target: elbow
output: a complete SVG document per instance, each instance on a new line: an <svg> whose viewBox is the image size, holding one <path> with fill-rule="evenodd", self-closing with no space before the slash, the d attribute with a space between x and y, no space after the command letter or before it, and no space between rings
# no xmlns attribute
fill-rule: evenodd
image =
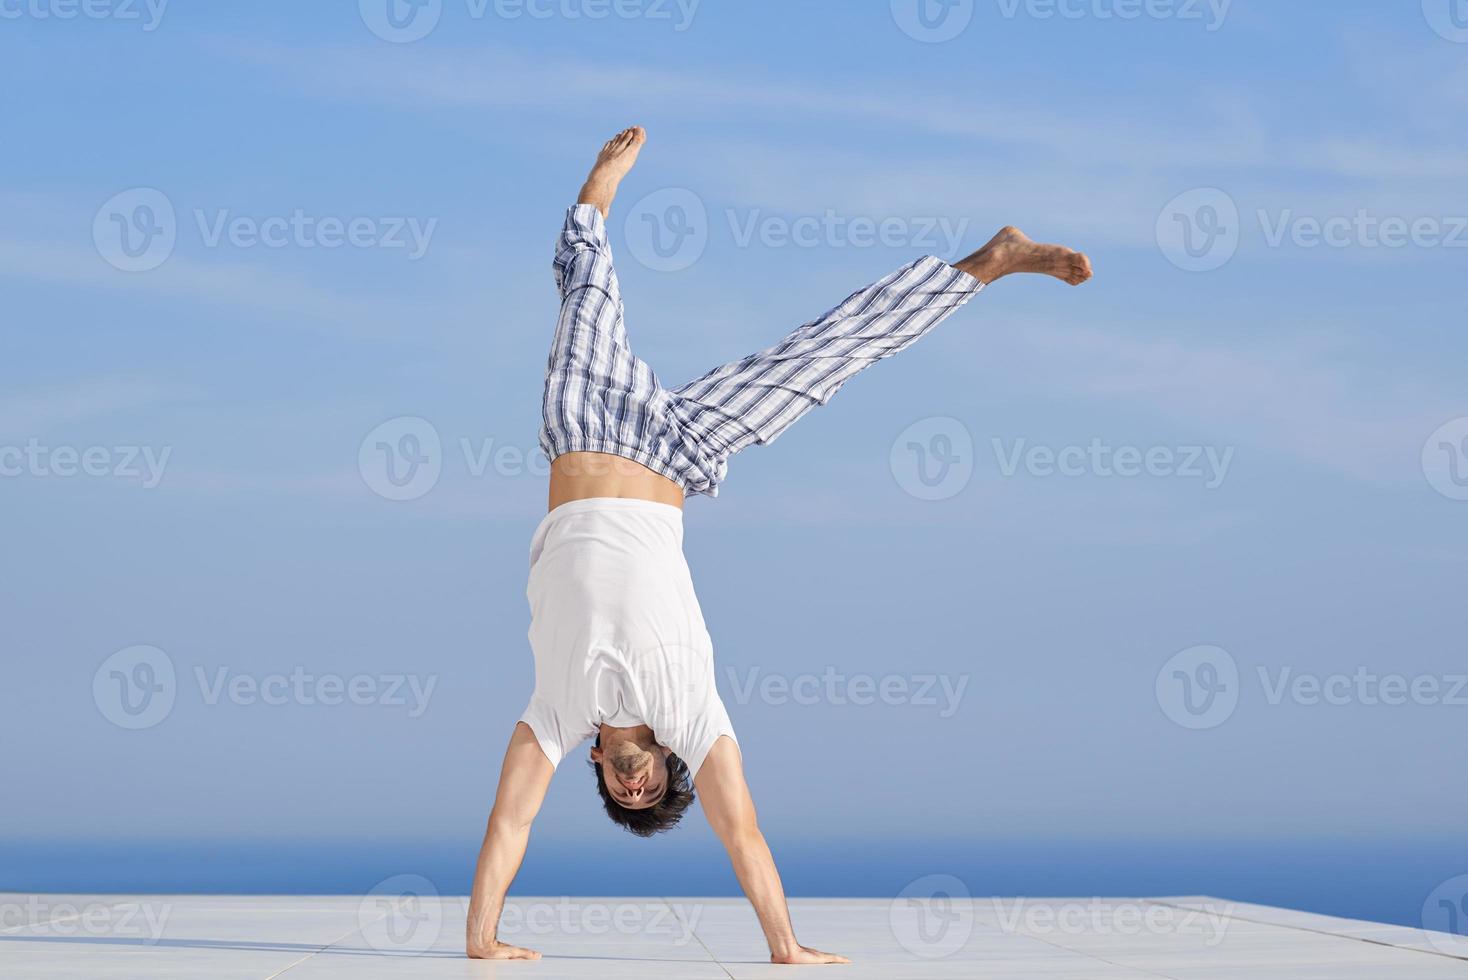
<svg viewBox="0 0 1468 980"><path fill-rule="evenodd" d="M499 837L521 835L528 835L534 818L523 814L503 813L496 809L490 815L488 826L488 832L490 836Z"/></svg>
<svg viewBox="0 0 1468 980"><path fill-rule="evenodd" d="M732 854L756 854L767 848L765 840L757 824L752 821L731 829L723 836L723 842L727 850Z"/></svg>

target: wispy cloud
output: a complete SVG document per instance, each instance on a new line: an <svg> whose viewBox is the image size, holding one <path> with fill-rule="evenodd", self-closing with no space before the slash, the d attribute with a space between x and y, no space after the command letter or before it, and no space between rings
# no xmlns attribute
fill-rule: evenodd
<svg viewBox="0 0 1468 980"><path fill-rule="evenodd" d="M528 57L503 47L481 47L470 50L394 51L391 57L350 47L298 47L234 42L217 44L221 55L267 70L286 85L315 96L411 109L481 107L520 112L585 114L588 92L597 92L597 104L625 102L692 119L757 117L762 129L799 124L860 121L876 133L906 132L961 139L1009 153L1023 152L1048 160L1073 160L1091 170L1116 166L1145 172L1199 166L1218 169L1261 168L1340 177L1440 179L1468 175L1461 136L1440 144L1404 147L1387 154L1358 140L1353 132L1300 136L1298 123L1273 125L1268 118L1269 94L1247 88L1181 93L1171 107L1177 118L1158 119L1154 103L1151 121L1143 122L1122 103L1100 112L1094 105L1060 112L1050 97L1028 97L1019 89L978 105L970 98L855 84L849 80L827 87L753 71L738 76L610 63ZM882 157L884 146L872 145L873 157Z"/></svg>
<svg viewBox="0 0 1468 980"><path fill-rule="evenodd" d="M84 382L72 382L15 391L0 401L0 439L19 439L40 437L60 426L106 416L115 413L157 404L177 394L151 381L122 378L103 378Z"/></svg>
<svg viewBox="0 0 1468 980"><path fill-rule="evenodd" d="M1109 405L1139 408L1168 426L1189 426L1226 444L1260 447L1374 484L1398 484L1421 479L1419 459L1423 441L1443 420L1468 407L1459 395L1433 387L1424 379L1405 380L1372 365L1371 358L1342 338L1283 338L1271 343L1232 342L1228 347L1108 332L1101 328L1035 324L1015 330L999 358L1006 368L1061 397L1096 397Z"/></svg>

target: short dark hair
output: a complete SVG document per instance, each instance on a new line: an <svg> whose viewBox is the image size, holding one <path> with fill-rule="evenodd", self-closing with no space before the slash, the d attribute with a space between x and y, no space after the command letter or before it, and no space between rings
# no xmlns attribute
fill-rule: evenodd
<svg viewBox="0 0 1468 980"><path fill-rule="evenodd" d="M610 793L605 781L601 765L593 760L590 765L595 775L598 793L609 817L629 832L640 837L649 838L660 832L665 832L677 825L694 800L691 776L685 763L675 754L669 753L666 758L667 782L663 796L656 805L641 809L632 809L622 806ZM595 739L595 746L600 748L600 735Z"/></svg>

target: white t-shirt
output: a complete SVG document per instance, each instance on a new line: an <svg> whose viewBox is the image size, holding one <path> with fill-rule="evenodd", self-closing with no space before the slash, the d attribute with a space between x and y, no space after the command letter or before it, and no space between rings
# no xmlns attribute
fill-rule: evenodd
<svg viewBox="0 0 1468 980"><path fill-rule="evenodd" d="M735 733L716 689L711 638L706 630L682 548L682 512L674 506L636 499L594 498L570 502L553 509L537 528L531 547L528 595L532 616L529 637L535 660L536 684L530 703L520 720L530 727L553 767L605 723L616 727L649 726L657 742L679 756L695 776L718 737Z"/></svg>

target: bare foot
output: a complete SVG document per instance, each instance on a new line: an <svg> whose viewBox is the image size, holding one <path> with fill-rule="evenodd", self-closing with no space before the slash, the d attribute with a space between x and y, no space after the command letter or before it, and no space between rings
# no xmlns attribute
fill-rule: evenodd
<svg viewBox="0 0 1468 980"><path fill-rule="evenodd" d="M772 954L771 962L777 964L809 964L813 965L830 964L847 964L851 962L847 957L824 952L805 947L800 947L793 952L784 954Z"/></svg>
<svg viewBox="0 0 1468 980"><path fill-rule="evenodd" d="M630 171L646 141L646 131L640 126L634 126L620 132L603 146L578 198L578 203L595 205L606 218L621 181Z"/></svg>
<svg viewBox="0 0 1468 980"><path fill-rule="evenodd" d="M1049 275L1075 286L1085 282L1092 277L1091 263L1086 255L1063 246L1037 243L1013 226L1006 226L980 250L957 264L956 268L968 273L986 284L1013 273L1036 273Z"/></svg>
<svg viewBox="0 0 1468 980"><path fill-rule="evenodd" d="M488 944L472 943L468 945L466 951L469 958L474 959L505 960L537 960L541 958L541 954L533 950L494 941Z"/></svg>

